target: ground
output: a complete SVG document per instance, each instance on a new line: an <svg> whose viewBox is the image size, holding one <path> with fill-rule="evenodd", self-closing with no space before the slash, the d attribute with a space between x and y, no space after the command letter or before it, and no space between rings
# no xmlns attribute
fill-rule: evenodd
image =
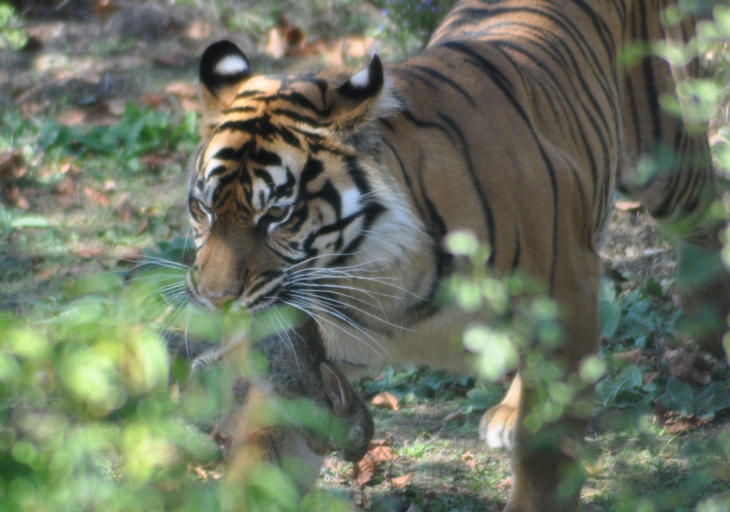
<svg viewBox="0 0 730 512"><path fill-rule="evenodd" d="M123 273L148 250L160 253L174 249L188 231L186 216L187 158L195 144L196 60L208 43L225 37L237 41L250 58L255 72L298 71L342 61L360 65L374 43L369 29L379 14L373 7L344 4L329 11L323 3L312 2L310 9L282 3L287 20L251 1L249 11L225 2L81 1L72 2L15 2L26 16L9 21L1 30L0 105L3 117L0 134L0 283L0 309L22 316L66 300L86 275ZM584 510L692 510L699 502L730 489L730 425L726 410L726 363L695 354L690 341L675 330L677 305L673 283L674 249L639 205L620 200L601 247L606 265L605 287L618 309L606 308L606 318L616 315L616 324L601 350L609 368L587 438L585 456L588 479L583 492ZM423 511L501 510L510 489L508 454L490 450L477 440L477 423L485 408L499 400L507 382L481 384L421 368L390 368L367 377L358 387L369 399L385 397L386 406L373 406L378 440L367 460L356 468L333 457L327 459L319 485L363 509ZM702 418L698 406L682 411L673 401L676 394L689 392L690 403L713 383L721 383L713 392L718 405ZM715 136L729 125L719 117L712 128ZM217 470L206 465L196 469L203 479ZM654 322L636 329L635 316ZM684 381L676 390L666 383Z"/></svg>

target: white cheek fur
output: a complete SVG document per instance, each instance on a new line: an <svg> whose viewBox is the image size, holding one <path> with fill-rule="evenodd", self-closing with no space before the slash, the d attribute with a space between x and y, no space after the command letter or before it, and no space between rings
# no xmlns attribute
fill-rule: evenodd
<svg viewBox="0 0 730 512"><path fill-rule="evenodd" d="M346 218L356 213L360 210L360 192L355 188L351 188L344 191L341 195L341 201L342 217Z"/></svg>

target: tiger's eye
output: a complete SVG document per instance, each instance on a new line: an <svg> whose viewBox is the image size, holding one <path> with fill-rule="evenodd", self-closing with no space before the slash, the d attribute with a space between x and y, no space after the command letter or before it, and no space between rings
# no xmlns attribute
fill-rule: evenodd
<svg viewBox="0 0 730 512"><path fill-rule="evenodd" d="M288 207L282 206L273 206L268 210L267 215L274 220L279 220L285 217L288 211Z"/></svg>

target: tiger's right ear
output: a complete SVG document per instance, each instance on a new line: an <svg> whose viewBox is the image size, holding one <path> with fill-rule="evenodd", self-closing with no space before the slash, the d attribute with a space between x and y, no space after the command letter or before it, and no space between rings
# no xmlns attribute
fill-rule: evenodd
<svg viewBox="0 0 730 512"><path fill-rule="evenodd" d="M250 67L247 57L233 42L223 40L212 44L206 48L201 58L199 70L199 77L201 85L203 120L201 127L201 132L205 131L207 126L217 118L223 110L227 109L232 103L242 82L246 81L251 76Z"/></svg>

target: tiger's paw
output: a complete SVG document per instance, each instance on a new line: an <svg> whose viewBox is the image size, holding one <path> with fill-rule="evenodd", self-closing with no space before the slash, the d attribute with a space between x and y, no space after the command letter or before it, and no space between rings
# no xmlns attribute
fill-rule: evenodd
<svg viewBox="0 0 730 512"><path fill-rule="evenodd" d="M501 403L489 409L482 417L479 426L479 439L485 441L490 448L501 448L512 449L514 442L514 428L516 424L518 413L517 408L505 403Z"/></svg>

